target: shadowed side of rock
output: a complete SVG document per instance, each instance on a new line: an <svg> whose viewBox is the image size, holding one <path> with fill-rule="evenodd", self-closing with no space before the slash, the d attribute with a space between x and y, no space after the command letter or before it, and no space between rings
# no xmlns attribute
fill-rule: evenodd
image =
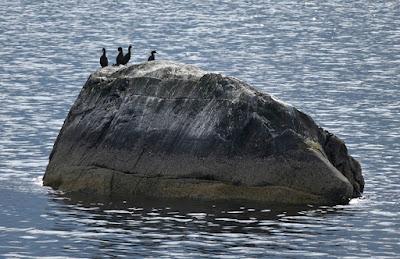
<svg viewBox="0 0 400 259"><path fill-rule="evenodd" d="M54 146L44 178L44 184L70 192L85 192L101 195L124 197L139 195L159 197L179 197L209 199L242 199L301 204L310 203L345 203L349 198L359 196L364 186L359 163L348 155L343 142L317 126L309 116L257 90L237 79L216 74L209 74L195 67L176 63L156 61L118 69L114 68L99 70L89 78L69 113Z"/></svg>

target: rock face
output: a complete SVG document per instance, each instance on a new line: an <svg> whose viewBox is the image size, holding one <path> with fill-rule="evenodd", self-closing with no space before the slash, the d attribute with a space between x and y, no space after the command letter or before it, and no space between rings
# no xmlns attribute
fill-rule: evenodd
<svg viewBox="0 0 400 259"><path fill-rule="evenodd" d="M240 199L294 204L345 203L352 197L359 197L363 191L364 183L359 163L348 154L345 144L339 138L317 126L310 117L293 107L283 103L237 79L217 74L207 73L193 66L163 61L155 61L127 67L108 67L101 69L90 76L72 107L55 143L44 178L44 184L64 191L128 198L138 195L158 197L171 197L203 199Z"/></svg>

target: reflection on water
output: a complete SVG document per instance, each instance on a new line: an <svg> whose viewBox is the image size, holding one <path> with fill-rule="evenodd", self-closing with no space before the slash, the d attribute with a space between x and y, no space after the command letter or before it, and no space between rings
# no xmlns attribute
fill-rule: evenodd
<svg viewBox="0 0 400 259"><path fill-rule="evenodd" d="M397 96L400 79L400 6L398 1L342 1L250 1L156 1L28 1L0 1L0 172L0 257L24 257L51 256L88 258L122 256L216 257L297 256L314 256L395 257L400 251L399 237L400 221L400 181L398 175L400 168L400 100ZM157 49L158 57L197 65L207 70L238 77L310 114L320 124L345 140L352 155L361 161L366 182L364 199L353 200L349 206L284 208L249 203L213 204L201 202L185 203L174 201L136 201L132 203L86 202L73 201L41 186L40 181L45 169L52 146L65 117L89 74L97 69L102 46L107 48L110 63L114 62L118 46L133 45L133 63L145 61L150 50Z"/></svg>
<svg viewBox="0 0 400 259"><path fill-rule="evenodd" d="M295 255L301 253L318 256L335 252L338 245L347 245L348 239L339 240L337 236L339 232L347 232L353 225L348 223L338 226L336 222L341 218L352 217L357 211L356 207L349 209L342 206L330 207L316 207L310 206L285 208L254 203L245 205L239 202L229 204L223 203L192 202L179 200L140 200L132 202L92 201L79 201L51 193L46 200L41 201L44 207L37 219L32 219L16 227L14 222L10 222L10 226L1 227L2 232L9 236L19 236L18 240L3 238L5 246L18 245L19 251L15 255L33 254L38 256L44 248L49 256L64 254L91 257L95 255L127 256L133 253L145 255L151 250L153 256L164 255L179 257L210 255L219 256L229 254L246 257L261 255ZM315 247L322 243L326 245L324 251L315 251ZM47 224L52 223L50 228L42 229L41 224ZM5 255L11 256L12 252Z"/></svg>

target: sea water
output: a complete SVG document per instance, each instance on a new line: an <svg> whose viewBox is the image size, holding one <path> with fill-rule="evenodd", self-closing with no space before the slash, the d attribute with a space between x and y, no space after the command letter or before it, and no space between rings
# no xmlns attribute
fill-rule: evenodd
<svg viewBox="0 0 400 259"><path fill-rule="evenodd" d="M188 1L101 1L85 0L9 1L1 0L0 8L0 257L68 257L91 258L120 257L216 257L220 258L257 257L397 257L400 252L400 154L400 3L396 0L312 1L286 0ZM329 206L281 207L241 202L224 203L159 201L139 200L135 202L83 201L72 199L43 186L41 182L54 141L72 104L89 75L98 68L102 47L106 48L110 63L114 63L119 45L126 50L129 44L133 45L132 63L147 61L150 50L157 50L156 58L196 65L205 70L237 77L309 114L323 127L336 134L346 142L351 155L361 162L366 184L363 198L353 200L347 206Z"/></svg>

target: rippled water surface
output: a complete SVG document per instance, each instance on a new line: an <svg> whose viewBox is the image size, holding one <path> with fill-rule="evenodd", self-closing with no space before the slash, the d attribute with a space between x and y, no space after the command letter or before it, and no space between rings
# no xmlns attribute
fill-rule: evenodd
<svg viewBox="0 0 400 259"><path fill-rule="evenodd" d="M297 1L293 0L273 1L157 1L29 1L25 0L11 1L0 0L0 257L35 257L39 256L92 258L117 257L227 257L301 257L305 256L396 257L400 255L400 154L400 3L396 0L356 1ZM237 203L227 204L199 202L185 203L173 201L93 202L66 198L40 185L53 143L68 111L90 73L97 69L102 46L107 48L109 58L113 63L118 45L125 48L133 43L135 64L146 60L149 50L157 49L159 59L166 59L198 65L204 69L238 77L308 113L321 125L345 140L352 155L361 161L366 182L364 199L353 200L348 206L284 208L260 204Z"/></svg>

